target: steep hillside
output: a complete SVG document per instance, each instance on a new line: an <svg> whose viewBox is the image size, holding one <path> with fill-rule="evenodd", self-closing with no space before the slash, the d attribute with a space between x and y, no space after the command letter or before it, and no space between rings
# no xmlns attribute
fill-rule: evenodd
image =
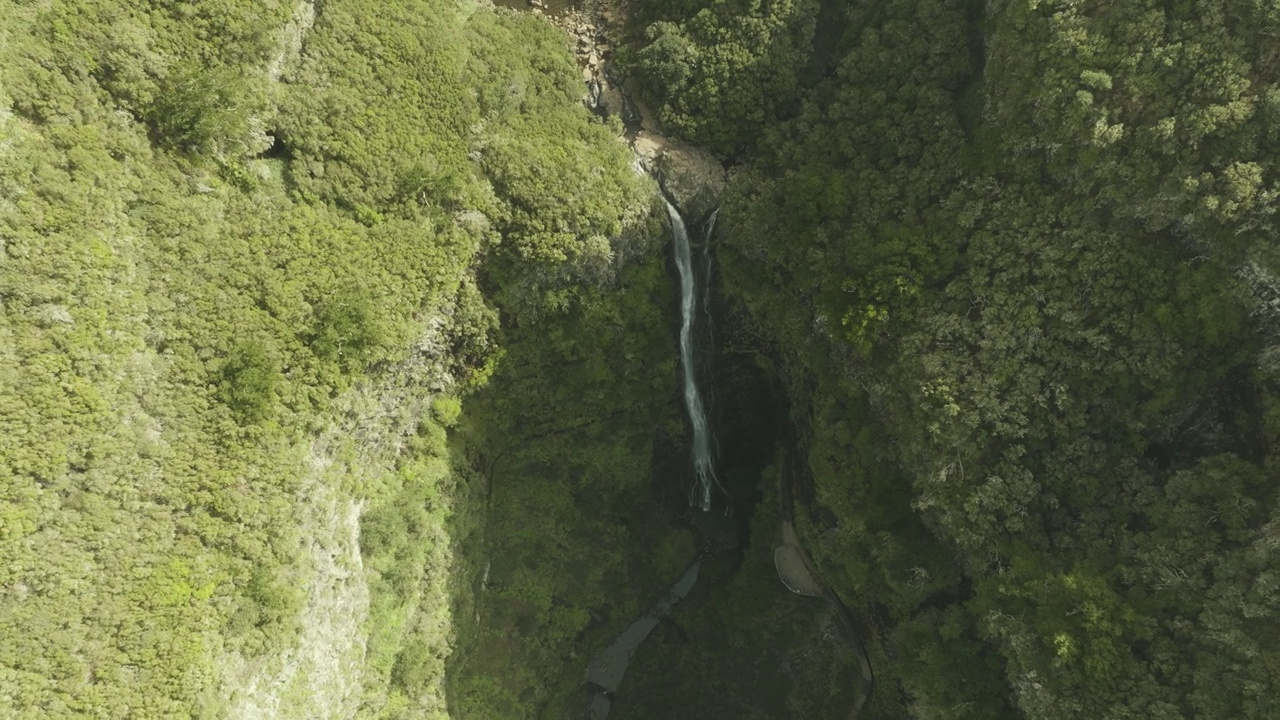
<svg viewBox="0 0 1280 720"><path fill-rule="evenodd" d="M0 716L19 718L575 718L603 689L584 687L586 665L699 557L699 582L644 643L609 701L617 718L1246 718L1280 717L1280 521L1275 448L1280 435L1280 288L1276 212L1280 194L1280 8L1257 0L1104 3L1081 0L659 0L594 7L555 26L544 17L469 0L0 1ZM680 384L702 379L726 501L714 521L687 511L689 442ZM700 365L683 375L676 338L690 309L675 306L661 187L686 214L697 267ZM854 611L789 592L770 565L782 543L803 545L830 593ZM863 708L865 671L850 634L865 642L876 691ZM783 538L778 498L795 495L796 526ZM660 181L643 176L626 139L639 132L636 149Z"/></svg>
<svg viewBox="0 0 1280 720"><path fill-rule="evenodd" d="M457 423L459 394L484 384L497 357L497 315L477 289L477 269L486 267L511 314L556 313L577 306L579 289L613 282L615 241L647 213L652 191L633 174L625 144L578 104L577 74L559 31L528 18L453 2L198 3L28 2L0 1L0 495L0 713L8 717L445 717L444 660L455 638L453 573L467 571L454 542L479 521L467 464L451 458L445 430Z"/></svg>

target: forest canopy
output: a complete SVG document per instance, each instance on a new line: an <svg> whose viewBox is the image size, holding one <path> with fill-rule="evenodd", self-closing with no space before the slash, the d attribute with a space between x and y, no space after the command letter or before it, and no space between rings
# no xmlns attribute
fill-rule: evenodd
<svg viewBox="0 0 1280 720"><path fill-rule="evenodd" d="M896 0L872 5L825 2L804 54L785 63L806 84L771 108L763 130L698 99L695 76L715 71L712 63L688 71L676 60L713 52L742 25L716 14L724 3L667 3L633 27L635 72L664 89L655 93L674 126L723 150L751 147L722 213L721 260L726 288L763 327L784 355L814 489L806 505L820 564L872 619L880 647L879 678L904 690L902 703L883 691L876 702L883 716L963 718L1273 717L1280 709L1268 689L1277 681L1277 563L1275 238L1279 172L1275 110L1280 7L1256 2L1092 2ZM717 80L723 98L765 87L747 73ZM697 102L697 124L683 124L676 109ZM758 12L784 13L789 3L758 3ZM762 59L786 44L752 47Z"/></svg>
<svg viewBox="0 0 1280 720"><path fill-rule="evenodd" d="M580 700L584 659L608 643L698 552L659 489L682 449L672 291L663 252L666 216L654 182L636 173L622 123L590 114L567 34L543 18L467 0L207 0L197 3L0 0L0 716L17 718L140 717L546 718ZM863 717L1056 720L1280 717L1280 457L1280 6L1273 0L883 0L659 0L610 6L611 71L668 133L711 150L732 170L711 242L720 342L778 376L797 491L798 531L827 581L861 619L878 687ZM636 673L668 685L623 687L624 713L675 705L730 717L770 717L845 701L850 658L824 665L823 610L790 604L770 573L777 509L758 515L736 569L666 626L672 661L642 656ZM736 671L715 686L770 695L762 703L720 704L677 661ZM743 664L764 652L791 676L762 680L774 666Z"/></svg>
<svg viewBox="0 0 1280 720"><path fill-rule="evenodd" d="M480 266L506 273L511 313L560 312L591 288L613 282L613 242L648 210L652 189L633 174L624 143L577 102L577 74L559 31L533 18L437 0L246 3L0 2L0 678L0 715L13 718L290 716L445 717L444 660L456 640L454 574L469 572L453 551L475 522L467 465L451 461L446 429L458 423L458 396L485 383L498 357L498 310L478 288ZM541 155L554 177L522 172L521 160Z"/></svg>

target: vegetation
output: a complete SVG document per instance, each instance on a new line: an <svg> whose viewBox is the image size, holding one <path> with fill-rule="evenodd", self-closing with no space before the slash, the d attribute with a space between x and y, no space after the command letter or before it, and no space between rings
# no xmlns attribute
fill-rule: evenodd
<svg viewBox="0 0 1280 720"><path fill-rule="evenodd" d="M619 691L613 715L622 720L691 716L702 718L847 718L855 699L859 669L832 609L822 598L798 598L779 582L773 559L774 549L781 544L775 468L765 471L764 498L753 517L750 545L742 555L722 555L705 564L693 594L680 604L671 619L659 626L640 652Z"/></svg>
<svg viewBox="0 0 1280 720"><path fill-rule="evenodd" d="M659 117L664 124L715 150L727 153L744 150L780 112L798 99L798 79L807 59L806 51L814 36L817 7L815 0L735 0L712 3L654 3L638 10L641 18L660 18L643 28L644 43L623 59L633 66L646 93L659 103Z"/></svg>
<svg viewBox="0 0 1280 720"><path fill-rule="evenodd" d="M522 267L555 301L526 291L521 312L563 308L574 282L612 283L611 243L646 213L649 191L630 171L625 146L575 102L576 74L557 30L526 18L440 1L288 3L4 3L0 7L0 495L0 713L7 717L258 717L283 711L298 716L445 717L444 660L454 642L455 573L468 572L454 545L477 531L485 498L470 493L472 471L451 455L446 428L459 423L459 392L482 385L497 361L497 315L475 285L478 267L513 279ZM540 152L560 163L558 179L520 173L503 154L514 136L518 153ZM567 181L603 172L599 183Z"/></svg>
<svg viewBox="0 0 1280 720"><path fill-rule="evenodd" d="M652 502L652 467L658 438L682 431L673 378L677 375L665 319L674 302L661 258L650 251L648 261L623 273L621 289L586 291L568 312L512 325L504 339L509 351L489 385L470 399L463 420L464 441L488 484L488 510L483 537L468 549L477 568L475 604L459 610L460 620L476 619L454 657L450 697L460 717L525 718L544 711L558 717L583 710L583 674L589 657L629 624L695 556L692 532L676 523L673 512ZM559 712L545 708L555 702Z"/></svg>
<svg viewBox="0 0 1280 720"><path fill-rule="evenodd" d="M0 0L0 715L7 717L554 717L580 709L585 661L632 620L695 554L695 540L665 501L682 444L669 281L661 255L664 213L651 182L635 174L617 122L591 117L563 33L540 19L463 0L122 2ZM720 290L734 322L723 357L768 357L787 392L801 534L830 585L866 620L879 689L864 715L885 718L1270 718L1278 716L1277 445L1280 435L1277 204L1280 200L1280 9L1256 0L1103 3L1060 0L661 0L630 8L618 59L667 128L738 162L717 227ZM622 717L827 717L848 707L853 659L828 638L825 606L785 594L767 566L778 518L766 494L739 567L723 557L636 659L615 711ZM726 448L725 477L748 484L773 435L762 430ZM720 405L742 426L768 427L741 398Z"/></svg>
<svg viewBox="0 0 1280 720"><path fill-rule="evenodd" d="M1280 15L1256 3L1096 3L897 0L873 6L829 2L820 10L839 37L815 43L803 98L760 132L707 104L696 126L674 124L699 139L712 127L755 150L720 216L725 286L781 353L812 480L805 531L821 564L846 600L859 602L878 629L880 700L903 690L901 708L879 707L882 716L963 718L1270 717L1280 711L1265 689L1277 667L1273 546L1276 510L1272 289L1277 178L1274 42ZM722 6L690 2L664 4L660 20L639 17L636 69L658 83L674 70L651 59L672 57L668 26ZM717 44L686 34L680 52L691 58ZM721 19L709 39L734 33L735 22ZM677 83L677 104L696 95Z"/></svg>

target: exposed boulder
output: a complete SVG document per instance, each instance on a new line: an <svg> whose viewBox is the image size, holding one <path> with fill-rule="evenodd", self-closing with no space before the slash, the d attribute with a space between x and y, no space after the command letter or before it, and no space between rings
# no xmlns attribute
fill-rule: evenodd
<svg viewBox="0 0 1280 720"><path fill-rule="evenodd" d="M602 95L602 87L600 82L593 77L588 83L588 107L594 110L599 108Z"/></svg>
<svg viewBox="0 0 1280 720"><path fill-rule="evenodd" d="M680 141L664 137L646 129L638 133L633 142L633 148L645 166L658 181L663 191L684 217L691 220L703 218L717 206L725 186L726 174L721 162L709 151Z"/></svg>
<svg viewBox="0 0 1280 720"><path fill-rule="evenodd" d="M621 23L615 9L603 13L572 11L549 19L567 32L570 49L579 63L584 90L582 101L587 108L603 116L616 116L635 134L631 144L644 166L658 181L663 191L686 219L692 220L702 219L717 206L726 182L726 173L720 161L708 151L686 143L664 137L659 132L655 113L636 97L634 82L624 82L615 75L612 60L615 43L609 32Z"/></svg>
<svg viewBox="0 0 1280 720"><path fill-rule="evenodd" d="M601 84L601 91L599 101L599 109L606 115L617 115L622 116L624 111L624 99L620 90L611 83L607 81Z"/></svg>

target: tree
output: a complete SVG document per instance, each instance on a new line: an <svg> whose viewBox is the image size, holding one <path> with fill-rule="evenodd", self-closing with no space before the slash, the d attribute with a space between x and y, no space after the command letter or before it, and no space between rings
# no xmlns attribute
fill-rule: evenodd
<svg viewBox="0 0 1280 720"><path fill-rule="evenodd" d="M192 63L179 62L162 81L156 98L146 112L157 139L164 146L190 155L234 160L250 146L253 118L266 114L266 106L260 91L253 79L232 67L202 67Z"/></svg>

